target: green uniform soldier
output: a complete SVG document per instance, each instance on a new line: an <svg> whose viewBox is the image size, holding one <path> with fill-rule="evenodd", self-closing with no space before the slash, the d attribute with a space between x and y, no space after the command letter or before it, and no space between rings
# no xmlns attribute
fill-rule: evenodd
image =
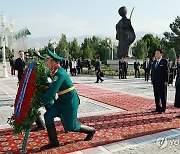
<svg viewBox="0 0 180 154"><path fill-rule="evenodd" d="M80 124L77 120L77 113L80 101L76 90L74 87L72 82L69 76L65 70L59 65L59 61L63 59L57 55L49 50L47 50L47 54L46 63L47 67L52 70L52 82L48 89L43 96L43 101L47 110L44 115L45 122L47 130L50 143L42 147L41 150L59 146L59 142L57 138L55 125L54 124L54 118L56 117L60 117L63 123L63 126L66 131L79 132L86 133L87 135L85 139L83 140L87 141L92 139L94 135L95 131L95 128L83 125ZM56 93L58 94L58 98L56 100L55 97Z"/></svg>

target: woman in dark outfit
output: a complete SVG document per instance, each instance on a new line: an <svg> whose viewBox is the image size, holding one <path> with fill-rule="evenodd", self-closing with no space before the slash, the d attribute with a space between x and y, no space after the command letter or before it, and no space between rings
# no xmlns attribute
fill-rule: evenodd
<svg viewBox="0 0 180 154"><path fill-rule="evenodd" d="M176 90L175 97L174 107L179 108L180 108L180 58L178 58L177 69L177 75L175 85ZM180 118L180 114L178 117Z"/></svg>

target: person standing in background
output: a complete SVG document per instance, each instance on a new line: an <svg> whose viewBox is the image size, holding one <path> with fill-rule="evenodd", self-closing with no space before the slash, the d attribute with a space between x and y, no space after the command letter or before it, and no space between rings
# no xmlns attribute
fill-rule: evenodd
<svg viewBox="0 0 180 154"><path fill-rule="evenodd" d="M173 85L171 84L173 84L174 72L174 65L172 60L169 60L169 65L168 63L169 71L169 84Z"/></svg>
<svg viewBox="0 0 180 154"><path fill-rule="evenodd" d="M175 85L176 90L175 95L174 107L179 108L180 108L180 58L179 56L177 63L177 75Z"/></svg>
<svg viewBox="0 0 180 154"><path fill-rule="evenodd" d="M124 60L124 66L125 64L124 69L124 79L127 79L127 74L128 66L128 62L126 56Z"/></svg>
<svg viewBox="0 0 180 154"><path fill-rule="evenodd" d="M91 65L91 60L90 59L88 60L87 61L88 73L89 75L89 71L91 70L92 63Z"/></svg>
<svg viewBox="0 0 180 154"><path fill-rule="evenodd" d="M30 57L29 52L24 52L24 60L26 67L28 65L28 61Z"/></svg>
<svg viewBox="0 0 180 154"><path fill-rule="evenodd" d="M145 81L147 81L148 83L150 71L151 67L151 63L149 57L146 57L146 60L143 64L143 68L145 72Z"/></svg>
<svg viewBox="0 0 180 154"><path fill-rule="evenodd" d="M140 64L137 58L136 58L134 63L135 77L136 78L140 78Z"/></svg>
<svg viewBox="0 0 180 154"><path fill-rule="evenodd" d="M80 58L80 72L82 72L83 68L83 61L81 56Z"/></svg>
<svg viewBox="0 0 180 154"><path fill-rule="evenodd" d="M95 70L97 79L95 83L99 83L99 79L101 82L105 81L101 78L101 74L100 76L102 70L101 69L101 64L100 57L97 57L96 59Z"/></svg>
<svg viewBox="0 0 180 154"><path fill-rule="evenodd" d="M15 61L15 70L19 71L18 72L18 84L19 84L22 78L23 72L25 68L24 53L21 49L18 53L19 55L19 59L18 57Z"/></svg>
<svg viewBox="0 0 180 154"><path fill-rule="evenodd" d="M72 57L69 62L70 72L71 75L73 75L72 68Z"/></svg>
<svg viewBox="0 0 180 154"><path fill-rule="evenodd" d="M123 58L120 58L119 63L119 79L123 79Z"/></svg>
<svg viewBox="0 0 180 154"><path fill-rule="evenodd" d="M78 58L77 63L77 71L79 75L81 71L81 65L80 67L81 63L80 65L81 61L80 63L80 58Z"/></svg>
<svg viewBox="0 0 180 154"><path fill-rule="evenodd" d="M167 95L168 77L169 73L168 68L168 63L166 59L162 58L163 51L159 49L157 49L155 53L155 59L152 66L151 78L153 86L155 100L156 108L154 112L156 112L160 114L164 113L166 109Z"/></svg>
<svg viewBox="0 0 180 154"><path fill-rule="evenodd" d="M73 58L72 61L72 76L75 75L76 77L76 72L77 64L76 60Z"/></svg>
<svg viewBox="0 0 180 154"><path fill-rule="evenodd" d="M11 69L11 75L15 75L15 63L14 56L11 56L9 60Z"/></svg>

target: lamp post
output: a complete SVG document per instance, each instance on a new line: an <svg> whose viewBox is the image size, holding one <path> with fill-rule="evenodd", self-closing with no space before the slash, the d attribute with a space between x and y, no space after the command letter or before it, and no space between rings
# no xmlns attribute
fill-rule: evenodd
<svg viewBox="0 0 180 154"><path fill-rule="evenodd" d="M14 24L14 20L12 19L10 19L10 25L11 39L11 53L13 50L13 32Z"/></svg>
<svg viewBox="0 0 180 154"><path fill-rule="evenodd" d="M57 43L55 39L51 41L51 43L54 49L54 52L55 54L55 50L57 46Z"/></svg>
<svg viewBox="0 0 180 154"><path fill-rule="evenodd" d="M3 50L2 48L3 58L3 77L8 77L7 69L6 65L7 67L6 63L6 59L5 48L5 24L6 20L5 22L5 17L2 13L1 18L2 32L2 42Z"/></svg>
<svg viewBox="0 0 180 154"><path fill-rule="evenodd" d="M107 39L107 43L111 45L111 53L112 53L112 55L111 54L112 58L111 59L113 60L113 43L111 39ZM111 43L111 44L110 44Z"/></svg>

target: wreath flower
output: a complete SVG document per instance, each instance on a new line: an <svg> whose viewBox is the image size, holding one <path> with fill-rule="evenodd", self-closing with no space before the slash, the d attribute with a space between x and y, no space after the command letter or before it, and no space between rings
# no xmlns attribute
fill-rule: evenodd
<svg viewBox="0 0 180 154"><path fill-rule="evenodd" d="M10 118L8 118L8 122L14 129L14 133L21 134L31 127L33 123L40 115L39 108L44 105L43 104L42 99L42 95L45 91L44 87L46 86L48 70L46 67L44 62L39 60L35 60L37 61L32 62L25 71L24 73L18 89L14 105L14 112Z"/></svg>

